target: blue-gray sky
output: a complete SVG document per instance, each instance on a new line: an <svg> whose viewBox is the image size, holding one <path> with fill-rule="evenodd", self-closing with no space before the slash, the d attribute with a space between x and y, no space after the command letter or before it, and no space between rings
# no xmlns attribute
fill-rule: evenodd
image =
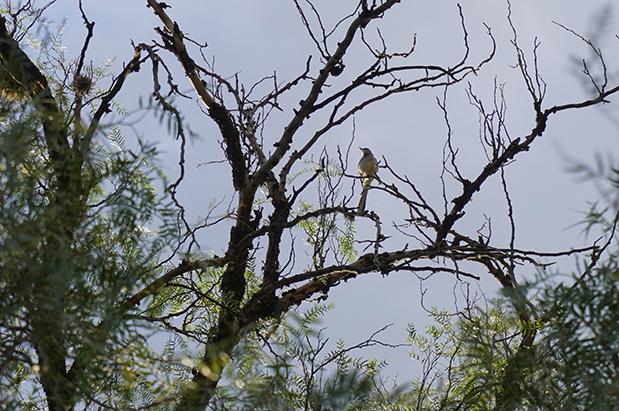
<svg viewBox="0 0 619 411"><path fill-rule="evenodd" d="M517 222L517 246L524 249L557 250L587 244L578 227L572 227L596 193L589 185L576 183L574 176L566 173L565 156L591 162L596 151L618 151L617 131L596 108L559 114L551 119L543 137L506 170ZM215 58L217 70L224 75L238 74L248 84L276 71L282 80L301 73L308 55L317 53L302 26L292 0L170 1L169 13L186 33L208 43L207 56ZM446 134L443 116L435 101L442 91L435 89L396 97L373 106L356 117L356 145L371 147L377 156L386 156L397 171L408 175L435 204L440 205L441 152ZM612 8L604 9L607 1L513 0L513 16L522 47L530 52L535 36L542 42L539 51L541 72L548 85L546 105L574 101L585 96L571 56L589 57L589 51L584 44L552 22L556 21L584 34L592 32L597 24L594 18L602 10L611 15L605 40L600 42L612 68L619 43L612 35L618 31ZM409 274L395 274L389 276L369 275L335 288L328 299L337 305L324 321L331 336L353 344L387 323L395 324L384 337L391 343L404 342L406 323L425 324L425 316L419 304L419 281ZM489 97L494 79L506 84L507 118L512 138L529 133L534 119L531 102L513 65L515 59L506 18L506 2L493 0L465 0L461 2L469 31L473 59L480 59L490 47L482 22L491 26L498 45L496 59L470 80L481 96ZM378 22L388 44L405 49L416 33L418 46L411 60L417 64L451 64L463 53L462 37L456 1L404 1ZM130 40L149 43L159 22L142 1L84 1L87 14L96 22L95 35L89 56L97 65L113 57L115 68L132 55ZM180 193L193 218L204 214L211 202L231 197L227 166L196 167L197 163L223 159L213 122L200 113L195 102L185 103L189 126L200 136L188 149L188 176ZM471 178L483 165L484 157L478 142L478 115L468 103L462 86L449 91L448 107L462 168ZM508 236L505 204L498 179L494 179L476 196L460 226L471 232L482 223L484 214L492 216L496 245L505 246ZM73 1L62 0L48 14L58 24L66 17L64 40L68 57L77 55L85 32ZM158 144L166 167L174 177L178 144L154 122L147 120L136 127L137 134ZM428 304L437 304L453 310L453 278L445 273L426 283ZM415 375L418 369L403 349L398 353L379 349L370 353L392 361L389 372L403 376ZM120 100L129 109L137 106L138 95L149 95L148 69L131 80ZM322 0L314 2L329 26L354 7L355 1ZM353 128L350 121L329 134L316 146L315 155L324 146L333 151L336 145L347 145ZM368 203L388 225L398 211L375 190L369 194ZM204 251L224 249L225 229L202 235ZM347 74L362 70L368 59L358 48L345 59ZM274 139L292 113L293 104L274 117L268 129ZM483 272L479 288L490 295L497 290L495 281ZM387 226L387 234L395 237L387 244L400 245L403 240ZM359 236L367 235L371 227L359 221ZM567 258L559 266L568 271L574 261ZM179 77L178 82L190 92L190 86ZM348 171L354 174L355 157Z"/></svg>

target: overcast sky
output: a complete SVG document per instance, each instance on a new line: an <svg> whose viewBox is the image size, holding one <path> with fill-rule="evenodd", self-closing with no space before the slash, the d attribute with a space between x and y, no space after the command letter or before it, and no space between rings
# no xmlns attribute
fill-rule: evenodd
<svg viewBox="0 0 619 411"><path fill-rule="evenodd" d="M585 245L579 228L570 226L581 218L588 200L596 199L594 190L566 172L566 156L589 162L596 152L618 151L617 131L596 108L553 116L543 137L506 170L515 210L518 248L550 251ZM169 13L187 35L208 43L207 56L215 58L216 67L223 76L237 73L248 85L276 70L281 80L302 72L308 55L317 53L302 26L292 1L280 0L170 1ZM377 156L385 156L400 173L408 175L432 202L440 204L441 152L446 133L443 115L436 103L440 89L399 96L372 107L356 117L356 145L370 147ZM513 0L513 16L522 46L530 51L535 36L542 42L539 51L541 72L548 84L547 105L574 101L585 96L572 57L590 57L585 45L552 22L556 21L585 35L600 25L595 18L603 9L608 16L608 30L600 43L612 67L619 69L616 58L619 41L614 36L618 29L613 8L604 8L606 1ZM329 335L353 344L389 322L395 324L383 338L392 343L404 342L406 323L425 324L425 316L419 304L419 281L409 274L393 274L384 279L379 274L364 276L332 290L328 301L337 304L326 320ZM496 59L470 81L481 96L490 97L494 79L504 84L508 110L508 123L512 137L524 136L533 126L532 104L513 65L515 59L506 18L506 2L494 0L465 0L461 2L469 33L473 61L482 58L491 47L482 23L491 26L498 45ZM417 64L453 65L463 53L462 34L455 1L403 1L378 22L386 41L397 48L406 48L416 33L418 46L411 60ZM132 55L131 42L150 42L158 22L144 1L84 1L87 15L96 22L95 35L89 56L96 66L113 57L116 69ZM230 197L229 171L225 165L195 168L198 163L223 159L212 122L199 112L194 101L185 104L189 127L200 136L188 151L188 176L181 193L194 219L204 214L209 203ZM481 169L484 158L478 140L478 115L468 103L462 86L449 91L448 108L463 171L471 178ZM484 214L492 217L496 246L506 246L508 236L505 203L496 178L476 196L459 228L471 233L483 223ZM68 56L77 56L85 32L76 11L76 1L62 0L50 10L55 25L67 18L63 34ZM171 177L175 177L177 143L155 122L147 119L133 131L158 145ZM453 310L453 278L445 273L428 282L427 305L436 304ZM388 372L405 377L416 374L417 367L403 349L399 353L377 350L367 354L386 358L393 363ZM120 99L128 109L137 107L138 96L149 95L148 69L132 79ZM354 8L355 1L315 1L328 27ZM314 155L325 145L329 151L349 142L353 126L349 122L327 135L316 148ZM387 224L399 214L374 190L368 197L368 207L376 211ZM368 58L357 49L345 58L346 70L342 81L364 67ZM225 230L202 236L204 251L222 252ZM269 130L275 134L291 116L293 104L273 118ZM483 272L479 288L491 296L497 289L495 281ZM386 227L392 247L402 243L395 232ZM359 236L367 235L371 228L358 221ZM566 259L559 265L567 271L574 260ZM347 171L354 173L355 157ZM189 84L179 81L189 91Z"/></svg>

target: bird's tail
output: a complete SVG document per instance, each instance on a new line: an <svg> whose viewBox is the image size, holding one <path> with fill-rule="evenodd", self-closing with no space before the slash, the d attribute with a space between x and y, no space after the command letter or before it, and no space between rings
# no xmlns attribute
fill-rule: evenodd
<svg viewBox="0 0 619 411"><path fill-rule="evenodd" d="M358 207L358 213L360 214L364 212L365 211L367 195L368 191L368 189L364 187L360 195Z"/></svg>
<svg viewBox="0 0 619 411"><path fill-rule="evenodd" d="M362 182L362 189L359 200L358 209L358 214L362 213L365 211L366 203L367 196L372 179L370 178L364 178Z"/></svg>

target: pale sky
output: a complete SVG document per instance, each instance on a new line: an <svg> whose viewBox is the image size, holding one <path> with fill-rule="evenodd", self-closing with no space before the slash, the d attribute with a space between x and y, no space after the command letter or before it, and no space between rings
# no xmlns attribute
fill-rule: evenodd
<svg viewBox="0 0 619 411"><path fill-rule="evenodd" d="M592 160L596 151L618 150L617 131L595 108L564 113L551 118L545 135L507 169L517 226L517 247L551 251L587 244L578 227L571 228L596 194L590 186L576 182L575 176L566 173L567 164L560 153L585 161ZM216 67L225 77L237 73L249 84L277 70L279 79L291 78L302 71L309 52L317 55L290 0L170 1L169 13L187 35L208 43L207 56L215 57ZM357 145L370 147L377 156L386 156L392 166L415 181L428 198L440 205L440 183L441 151L446 134L442 114L435 100L442 90L434 89L396 97L372 107L356 117ZM585 95L570 57L589 57L589 52L582 43L551 22L556 21L586 35L596 26L593 19L607 1L515 0L511 4L522 47L530 52L534 36L540 38L540 69L548 85L546 105L575 101ZM410 274L396 273L384 279L378 274L367 275L333 289L327 301L337 304L324 323L333 339L342 338L351 345L388 323L396 324L382 337L389 343L405 342L405 325L411 322L422 328L426 320L419 302L419 281ZM489 96L495 76L499 83L505 83L511 137L521 136L529 132L534 120L531 103L516 70L510 67L516 61L510 44L506 2L495 0L463 0L461 4L467 22L473 59L481 58L490 47L482 22L491 26L498 44L496 59L470 81L481 96ZM462 53L462 39L456 1L403 1L379 23L387 43L405 48L416 32L417 48L412 60L417 64L449 64L458 60ZM131 42L148 42L154 37L153 28L160 23L142 1L84 1L87 14L96 22L95 34L89 56L96 65L115 57L114 68L132 56ZM181 192L192 217L205 214L208 204L231 196L227 165L195 168L198 163L224 159L217 142L218 134L211 121L200 113L193 101L184 104L191 129L200 137L188 150L188 175ZM448 108L463 170L471 177L481 169L483 159L478 140L477 113L468 105L464 87L455 87L448 96ZM493 217L495 246L507 246L506 206L496 177L476 196L459 228L472 233L483 221L483 214ZM62 0L49 11L56 24L67 18L64 37L68 56L77 56L85 32L76 11L76 1ZM140 136L159 143L162 159L174 179L177 150L176 141L149 119L136 128ZM427 305L436 304L453 310L453 276L441 273L427 283ZM408 358L406 348L396 352L378 349L363 354L391 361L388 373L408 377L416 374L419 366ZM404 241L387 226L397 213L377 191L370 191L367 205L380 215L393 248ZM136 108L138 95L149 95L148 69L131 79L120 99L127 108ZM322 0L315 3L329 26L354 7L355 1ZM603 47L610 67L619 68L616 57L619 41L614 36L619 30L613 10ZM338 145L346 146L352 134L350 121L325 137L312 153L317 154L324 145L332 151ZM227 244L217 241L228 233L223 230L203 236L203 251L221 251ZM351 74L363 68L362 54L357 49L344 61ZM479 288L491 296L497 288L494 280L482 271ZM275 136L291 113L292 105L272 120L271 129ZM359 236L368 235L371 228L366 222L358 222ZM358 152L354 152L348 172L353 174ZM572 266L573 259L564 259L560 266L567 270ZM190 86L178 76L177 81L189 92ZM170 57L167 62L178 68L177 63Z"/></svg>

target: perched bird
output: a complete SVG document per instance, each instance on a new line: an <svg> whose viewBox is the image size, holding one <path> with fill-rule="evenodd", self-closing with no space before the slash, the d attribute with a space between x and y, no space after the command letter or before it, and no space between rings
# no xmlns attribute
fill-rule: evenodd
<svg viewBox="0 0 619 411"><path fill-rule="evenodd" d="M363 213L365 210L367 196L370 185L376 175L378 167L378 162L369 148L359 147L362 152L362 156L358 164L358 171L362 184L362 189L358 206L358 213Z"/></svg>

